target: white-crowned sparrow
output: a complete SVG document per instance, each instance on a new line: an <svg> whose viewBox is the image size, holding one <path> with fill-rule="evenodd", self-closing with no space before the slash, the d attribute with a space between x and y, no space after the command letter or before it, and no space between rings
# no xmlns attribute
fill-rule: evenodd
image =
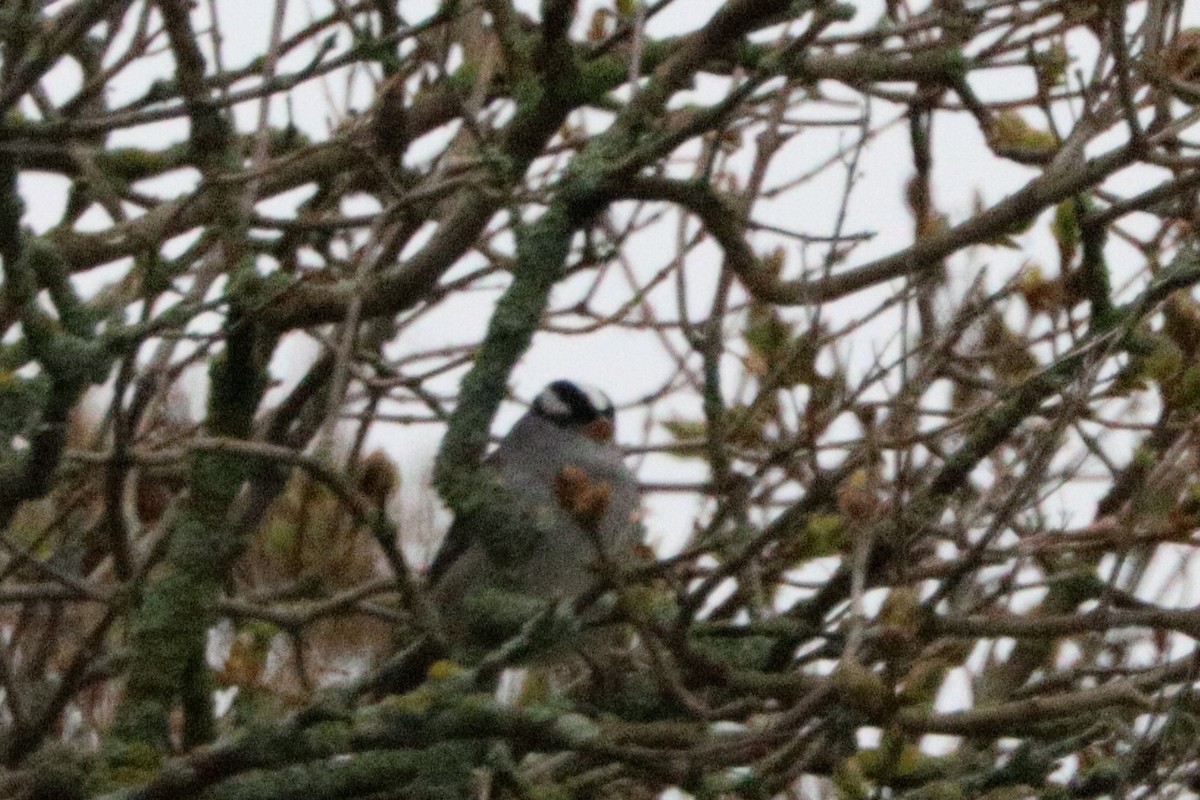
<svg viewBox="0 0 1200 800"><path fill-rule="evenodd" d="M628 563L640 536L638 487L613 439L615 414L612 402L601 390L560 379L548 385L485 461L515 499L544 532L533 551L504 565L489 549L481 527L489 524L485 514L454 521L427 574L435 599L452 627L459 627L459 604L474 590L492 587L551 601L578 596L596 582L600 565Z"/></svg>

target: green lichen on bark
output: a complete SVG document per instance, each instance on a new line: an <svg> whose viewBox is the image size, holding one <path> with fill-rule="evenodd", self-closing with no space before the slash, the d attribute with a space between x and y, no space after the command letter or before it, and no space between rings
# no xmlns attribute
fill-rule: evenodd
<svg viewBox="0 0 1200 800"><path fill-rule="evenodd" d="M16 186L17 171L13 160L0 159L0 258L5 266L1 293L8 308L17 313L23 336L4 350L4 355L37 362L44 374L38 378L48 387L35 419L30 418L26 433L31 445L21 452L7 446L0 448L0 520L8 520L20 501L42 495L50 485L66 442L67 415L90 383L104 381L111 363L106 342L95 339L95 324L71 289L60 252L45 239L28 235L21 227L22 204ZM46 311L36 299L41 288L48 288L51 301L56 306L57 318Z"/></svg>
<svg viewBox="0 0 1200 800"><path fill-rule="evenodd" d="M246 459L229 453L207 452L192 455L188 504L181 511L171 531L167 562L162 575L148 587L133 624L133 650L128 687L115 729L118 737L166 750L170 746L168 715L178 701L185 710L184 737L190 745L212 737L210 678L202 660L206 631L214 620L212 606L229 569L244 546L244 533L228 526L227 512L254 466ZM241 277L231 282L231 307L226 350L213 359L207 429L215 436L242 438L248 435L267 382L267 363L274 340L254 325L251 312L261 288L245 263Z"/></svg>
<svg viewBox="0 0 1200 800"><path fill-rule="evenodd" d="M219 586L176 567L149 589L135 619L133 634L135 651L129 674L126 697L120 711L115 730L117 736L126 740L146 743L164 752L169 746L168 717L175 702L184 692L184 676L198 652L202 655L205 632L210 622L210 600ZM190 518L175 528L172 535L182 539L201 524Z"/></svg>
<svg viewBox="0 0 1200 800"><path fill-rule="evenodd" d="M551 288L561 275L575 226L567 206L557 202L519 235L514 279L498 303L472 368L463 380L461 400L451 417L435 468L435 483L447 505L462 517L486 514L489 524L481 528L489 532L483 545L498 558L501 566L514 561L536 544L538 531L513 503L507 501L507 493L489 471L477 465L486 447L490 423L505 396L508 378L514 366L530 345L548 302Z"/></svg>
<svg viewBox="0 0 1200 800"><path fill-rule="evenodd" d="M251 772L215 786L203 795L210 800L314 800L381 795L421 798L451 798L472 796L472 769L482 761L484 745L473 740L438 744L425 749L373 750L276 769Z"/></svg>
<svg viewBox="0 0 1200 800"><path fill-rule="evenodd" d="M83 800L87 795L87 779L94 766L92 756L64 743L54 743L33 754L24 765L28 779L25 790L19 795L27 800Z"/></svg>

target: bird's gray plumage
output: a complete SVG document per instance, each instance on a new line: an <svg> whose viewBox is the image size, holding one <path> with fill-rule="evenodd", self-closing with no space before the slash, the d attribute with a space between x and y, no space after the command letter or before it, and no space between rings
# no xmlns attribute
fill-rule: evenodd
<svg viewBox="0 0 1200 800"><path fill-rule="evenodd" d="M533 551L514 564L500 565L489 554L479 527L488 524L486 519L457 519L427 573L439 605L450 614L470 591L491 586L544 599L561 599L579 595L595 583L601 554L617 563L627 563L640 536L638 517L640 504L636 482L624 464L622 451L611 441L599 441L588 435L587 424L612 420L611 404L602 393L562 381L549 385L530 410L514 426L486 461L525 511L552 522ZM561 505L555 491L556 481L568 466L583 470L589 485L607 484L612 494L593 532ZM608 402L608 409L593 407Z"/></svg>

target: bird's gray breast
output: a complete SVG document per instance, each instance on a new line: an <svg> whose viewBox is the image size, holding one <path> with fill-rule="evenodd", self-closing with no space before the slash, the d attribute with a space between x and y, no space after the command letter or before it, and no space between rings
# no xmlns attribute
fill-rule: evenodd
<svg viewBox="0 0 1200 800"><path fill-rule="evenodd" d="M531 413L520 420L487 461L527 513L547 523L543 534L531 542L532 552L518 554L509 565L497 564L483 543L486 533L467 530L471 543L438 581L438 595L455 602L467 590L488 585L499 586L549 599L579 595L595 582L600 561L605 558L621 563L630 559L639 531L637 516L639 505L636 483L625 465L620 451L615 445L597 443L575 430L558 426ZM554 485L567 467L578 467L586 476L589 485L607 484L611 492L608 505L594 530L586 530L572 514L561 506ZM485 519L457 522L474 527L487 524Z"/></svg>

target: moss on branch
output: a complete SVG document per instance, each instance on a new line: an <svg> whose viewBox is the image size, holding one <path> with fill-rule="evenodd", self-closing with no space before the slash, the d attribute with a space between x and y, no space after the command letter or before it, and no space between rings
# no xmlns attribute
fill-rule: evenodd
<svg viewBox="0 0 1200 800"><path fill-rule="evenodd" d="M185 724L192 742L211 738L211 704L207 696L207 672L202 663L206 631L213 620L213 603L233 562L245 546L245 532L228 525L227 514L243 483L255 468L252 462L236 452L202 451L192 455L188 501L171 529L167 565L163 574L149 586L133 621L133 649L128 687L115 730L119 737L165 750L169 747L168 715L177 701L189 699ZM231 282L231 302L226 349L213 359L210 371L211 384L207 427L214 436L246 438L267 384L267 364L275 339L254 324L253 315L262 281L253 274L252 265L245 264L240 278Z"/></svg>
<svg viewBox="0 0 1200 800"><path fill-rule="evenodd" d="M493 474L479 465L487 443L490 424L506 393L509 374L530 344L548 303L550 290L561 275L575 226L566 205L557 202L520 234L512 283L499 301L471 369L463 380L460 402L451 416L435 467L435 485L450 508L459 516L470 517L486 514L490 524L482 527L489 532L485 546L499 558L502 566L536 546L537 532L513 502L506 502L507 493Z"/></svg>

